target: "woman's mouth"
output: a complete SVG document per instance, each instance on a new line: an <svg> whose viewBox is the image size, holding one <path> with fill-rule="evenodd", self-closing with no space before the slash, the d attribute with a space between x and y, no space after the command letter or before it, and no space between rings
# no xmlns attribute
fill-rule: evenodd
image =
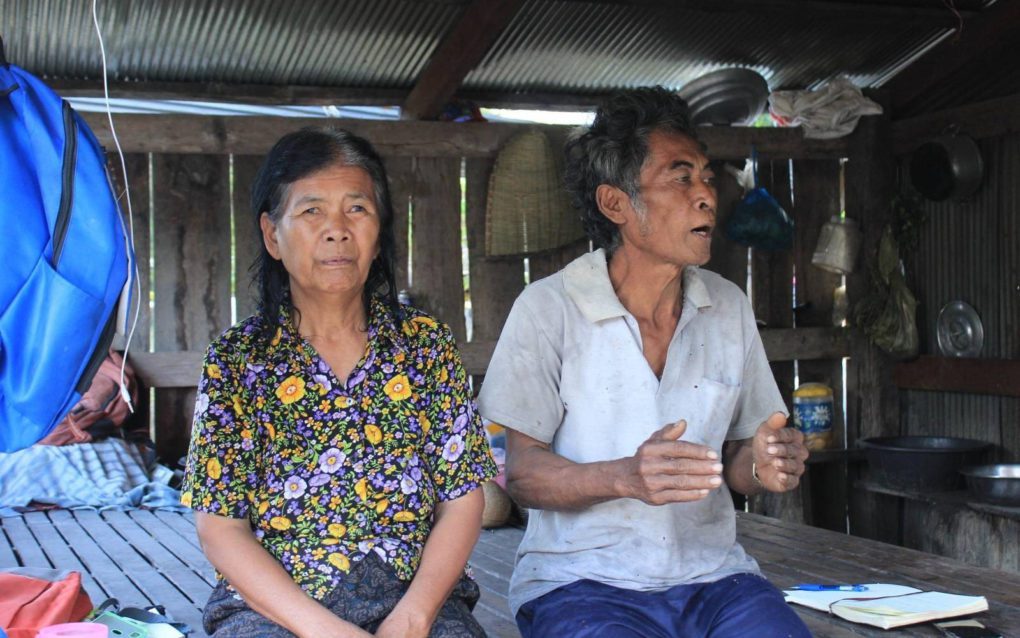
<svg viewBox="0 0 1020 638"><path fill-rule="evenodd" d="M703 225L692 229L691 232L701 237L706 239L710 239L712 234L713 229L713 225Z"/></svg>

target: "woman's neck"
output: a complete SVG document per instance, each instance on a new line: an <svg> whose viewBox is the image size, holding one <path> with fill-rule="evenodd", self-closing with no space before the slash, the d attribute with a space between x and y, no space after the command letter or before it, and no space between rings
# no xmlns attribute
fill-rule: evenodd
<svg viewBox="0 0 1020 638"><path fill-rule="evenodd" d="M294 321L296 329L303 337L316 340L323 339L331 340L358 333L365 333L367 329L367 313L362 294L358 294L341 297L332 297L327 299L297 295L291 300L295 311Z"/></svg>

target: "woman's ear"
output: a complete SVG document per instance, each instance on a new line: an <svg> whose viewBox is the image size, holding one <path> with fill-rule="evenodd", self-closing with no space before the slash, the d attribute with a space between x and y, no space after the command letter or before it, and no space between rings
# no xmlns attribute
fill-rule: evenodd
<svg viewBox="0 0 1020 638"><path fill-rule="evenodd" d="M615 224L620 225L626 223L626 217L625 213L631 206L629 197L620 189L614 186L607 184L601 184L596 188L595 199L601 213L607 218Z"/></svg>
<svg viewBox="0 0 1020 638"><path fill-rule="evenodd" d="M281 260L279 247L276 234L277 230L276 224L272 220L267 212L262 212L259 218L259 222L264 244L268 252L275 260Z"/></svg>

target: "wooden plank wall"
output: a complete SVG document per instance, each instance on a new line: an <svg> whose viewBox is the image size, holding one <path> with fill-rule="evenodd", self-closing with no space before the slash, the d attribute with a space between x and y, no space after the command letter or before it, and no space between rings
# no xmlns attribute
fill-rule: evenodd
<svg viewBox="0 0 1020 638"><path fill-rule="evenodd" d="M263 134L245 137L239 131L210 138L197 118L185 118L165 145L128 138L128 151L149 150L129 155L129 179L140 229L136 231L142 283L153 286L153 306L144 310L135 347L157 352L202 351L222 330L253 311L248 269L260 241L248 203L250 186L263 153L274 140ZM420 129L405 122L361 124L367 137L386 136L378 145L388 169L395 208L398 252L397 288L408 289L416 303L448 323L462 343L467 337L461 244L461 200L465 207L472 342L496 340L514 299L524 287L526 270L533 281L553 273L588 248L586 241L528 258L484 258L484 220L488 181L500 143L524 126L463 127L442 137L430 132L436 123L421 123ZM830 326L832 290L837 281L809 264L820 227L838 208L838 167L847 143L790 141L790 131L751 131L730 133L706 130L707 145L735 165L743 168L743 150L760 143L762 184L773 193L795 220L797 232L794 250L775 254L751 252L726 240L720 228L742 192L720 165L719 231L713 241L713 258L708 266L747 289L749 272L756 313L770 328ZM842 464L811 466L811 487L795 494L752 502L752 509L792 520L813 520L833 529L845 530L845 491ZM194 390L159 387L155 392L155 438L160 456L171 464L187 450ZM774 371L788 404L794 387L796 365L802 381L824 381L840 392L839 358L820 361L774 363ZM565 128L543 127L558 145L566 135ZM273 123L277 133L309 122ZM151 129L131 118L128 128L138 134ZM797 273L799 311L794 311L793 273ZM408 136L407 145L393 143L395 128ZM153 255L147 254L149 219L153 227ZM231 121L210 130L233 132L238 123ZM230 302L231 278L235 280L236 306L232 313ZM478 131L478 137L464 136L467 130Z"/></svg>

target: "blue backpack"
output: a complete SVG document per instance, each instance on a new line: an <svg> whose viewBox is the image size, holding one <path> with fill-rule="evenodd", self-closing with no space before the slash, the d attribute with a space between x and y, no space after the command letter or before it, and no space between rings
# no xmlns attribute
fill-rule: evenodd
<svg viewBox="0 0 1020 638"><path fill-rule="evenodd" d="M113 338L122 290L129 307L130 298L125 286L134 257L107 172L103 150L82 118L70 106L36 77L6 62L0 40L0 228L0 367L0 453L30 446L50 432L87 389Z"/></svg>

